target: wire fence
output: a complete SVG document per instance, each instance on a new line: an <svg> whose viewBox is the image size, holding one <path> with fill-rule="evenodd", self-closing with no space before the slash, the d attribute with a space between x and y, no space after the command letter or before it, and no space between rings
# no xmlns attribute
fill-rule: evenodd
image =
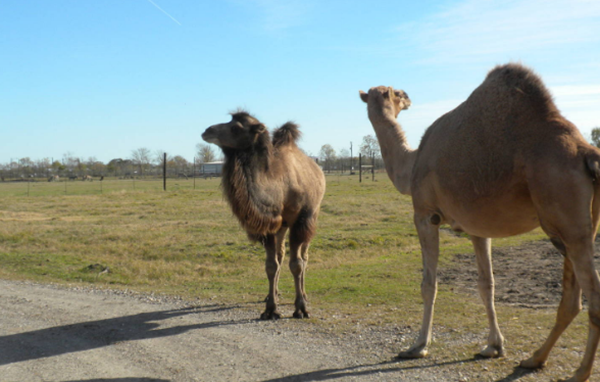
<svg viewBox="0 0 600 382"><path fill-rule="evenodd" d="M213 162L210 167L194 166L187 171L163 165L168 162L163 161L162 175L157 167L141 176L136 170L124 175L111 177L84 175L76 176L68 174L61 176L37 177L39 178L21 176L14 178L0 177L0 196L47 196L103 194L107 193L133 191L165 191L192 190L209 188L214 189L220 182L220 175L221 167L214 167L217 162ZM352 167L343 167L325 170L326 176L350 176L360 182L367 180L375 181L382 169L377 164L375 157L363 157L359 155L354 161Z"/></svg>
<svg viewBox="0 0 600 382"><path fill-rule="evenodd" d="M29 196L29 197L40 196L85 195L95 194L99 195L109 193L120 192L137 191L141 192L148 191L159 191L164 190L165 183L163 178L157 177L135 177L126 179L122 178L105 178L101 180L98 178L87 181L62 179L50 182L43 180L9 181L11 180L0 181L0 196ZM213 188L217 186L220 182L220 177L170 177L166 178L166 187L168 191L189 190L201 190L208 187Z"/></svg>

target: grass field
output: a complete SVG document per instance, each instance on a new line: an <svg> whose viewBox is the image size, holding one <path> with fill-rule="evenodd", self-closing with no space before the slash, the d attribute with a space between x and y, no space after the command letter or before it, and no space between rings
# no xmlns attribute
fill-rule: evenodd
<svg viewBox="0 0 600 382"><path fill-rule="evenodd" d="M162 181L136 181L135 188L132 180L105 180L100 188L99 182L70 182L65 196L63 183L32 183L27 194L26 183L0 183L0 277L72 284L80 283L180 295L186 298L209 298L226 303L258 302L266 296L268 284L264 270L264 250L257 245L249 243L221 196L218 179L197 180L194 190L192 180L170 180L167 192L162 191ZM382 173L375 182L368 179L359 184L357 177L328 176L326 196L322 205L317 236L312 244L306 283L314 317L339 317L335 330L350 331L358 318L365 325L392 325L419 330L422 311L420 288L422 266L417 235L412 223L412 206L410 198L400 195ZM437 338L431 349L442 361L478 352L485 342L487 323L484 309L478 298L454 293L449 285L440 284L434 322L434 332ZM555 310L536 310L500 305L498 311L500 324L506 338L507 349L519 360L532 352L545 338L554 322ZM553 368L544 372L544 377L568 375L579 362L587 333L587 315L581 314L560 341L551 359ZM442 230L440 267L448 264L454 253L472 252L469 239ZM283 304L293 304L293 281L286 264L280 282ZM513 245L542 238L541 230L526 235L494 241L494 246ZM485 364L500 373L510 374L515 365L512 357ZM292 308L284 305L282 313L290 316ZM458 341L470 334L476 335L472 341ZM255 304L257 318L264 306ZM308 321L319 325L325 325L316 318ZM452 348L447 347L448 341L455 343Z"/></svg>

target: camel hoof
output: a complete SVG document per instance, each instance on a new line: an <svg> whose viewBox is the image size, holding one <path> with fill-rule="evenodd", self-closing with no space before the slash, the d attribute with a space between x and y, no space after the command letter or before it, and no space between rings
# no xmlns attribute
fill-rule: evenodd
<svg viewBox="0 0 600 382"><path fill-rule="evenodd" d="M424 358L428 356L428 351L424 349L418 350L420 349L411 349L409 350L404 352L400 352L397 356L396 358L399 359L413 359Z"/></svg>
<svg viewBox="0 0 600 382"><path fill-rule="evenodd" d="M298 310L293 313L293 317L297 319L310 318L309 315L310 314L306 311L302 311Z"/></svg>
<svg viewBox="0 0 600 382"><path fill-rule="evenodd" d="M499 347L491 346L491 345L482 350L479 354L480 356L486 358L496 358L501 357L504 355L502 347L498 348Z"/></svg>
<svg viewBox="0 0 600 382"><path fill-rule="evenodd" d="M539 369L544 367L545 366L545 362L535 360L533 356L531 358L521 361L519 366L522 368L531 369Z"/></svg>
<svg viewBox="0 0 600 382"><path fill-rule="evenodd" d="M265 312L261 314L260 319L263 320L274 320L279 319L281 318L281 314L277 311L273 311L269 312L270 311L265 311Z"/></svg>

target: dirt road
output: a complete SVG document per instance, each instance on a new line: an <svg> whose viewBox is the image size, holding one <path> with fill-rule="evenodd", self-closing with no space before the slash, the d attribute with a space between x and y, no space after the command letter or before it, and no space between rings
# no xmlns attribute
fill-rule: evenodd
<svg viewBox="0 0 600 382"><path fill-rule="evenodd" d="M0 280L0 381L110 381L114 382L157 381L316 381L330 380L351 381L439 381L460 380L460 373L455 371L451 379L446 368L435 365L435 361L385 362L393 358L392 345L387 352L382 344L398 340L396 333L382 331L344 336L325 334L316 330L314 324L291 319L265 322L257 320L262 304L248 307L201 303L193 305L175 300L123 292L54 286Z"/></svg>

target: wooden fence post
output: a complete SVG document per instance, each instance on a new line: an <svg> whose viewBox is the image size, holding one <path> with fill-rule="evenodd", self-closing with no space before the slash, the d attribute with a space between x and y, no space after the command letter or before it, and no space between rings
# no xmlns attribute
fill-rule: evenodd
<svg viewBox="0 0 600 382"><path fill-rule="evenodd" d="M375 155L373 152L372 157L372 181L375 181L375 175L374 171L375 167Z"/></svg>
<svg viewBox="0 0 600 382"><path fill-rule="evenodd" d="M362 155L363 154L359 153L359 183L362 182Z"/></svg>

